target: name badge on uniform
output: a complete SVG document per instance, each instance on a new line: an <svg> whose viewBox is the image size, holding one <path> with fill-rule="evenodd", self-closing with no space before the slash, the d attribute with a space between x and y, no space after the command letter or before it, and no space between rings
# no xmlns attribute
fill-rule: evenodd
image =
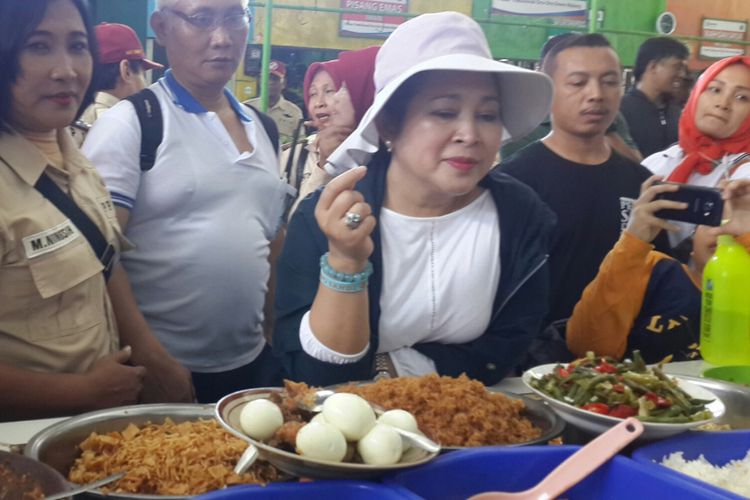
<svg viewBox="0 0 750 500"><path fill-rule="evenodd" d="M71 243L81 236L81 234L75 225L68 219L62 223L44 231L25 237L22 240L27 259L31 259L58 249Z"/></svg>

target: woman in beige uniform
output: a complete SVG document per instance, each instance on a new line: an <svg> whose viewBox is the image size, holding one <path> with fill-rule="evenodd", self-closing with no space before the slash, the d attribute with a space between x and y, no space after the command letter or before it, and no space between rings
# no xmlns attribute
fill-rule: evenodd
<svg viewBox="0 0 750 500"><path fill-rule="evenodd" d="M116 262L122 241L110 198L93 166L79 153L66 128L90 99L89 85L93 66L94 40L82 0L4 0L0 6L0 67L4 68L0 78L0 420L70 414L94 409L146 401L192 399L188 373L164 351L145 326L132 298L112 304L106 288L129 286L120 268L116 265L108 282L108 263ZM49 185L86 215L76 216L52 203ZM97 230L109 252L100 259L89 241ZM92 223L93 233L84 229L86 218Z"/></svg>

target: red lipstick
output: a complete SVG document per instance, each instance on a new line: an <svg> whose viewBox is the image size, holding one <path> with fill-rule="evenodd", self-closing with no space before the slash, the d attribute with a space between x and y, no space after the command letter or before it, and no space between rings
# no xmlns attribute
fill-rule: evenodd
<svg viewBox="0 0 750 500"><path fill-rule="evenodd" d="M478 161L472 158L464 157L453 157L446 159L447 163L457 170L464 171L469 171L477 165Z"/></svg>

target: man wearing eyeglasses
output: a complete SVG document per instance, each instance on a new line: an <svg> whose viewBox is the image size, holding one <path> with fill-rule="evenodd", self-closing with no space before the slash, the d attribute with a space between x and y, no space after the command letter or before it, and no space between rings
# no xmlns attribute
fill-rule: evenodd
<svg viewBox="0 0 750 500"><path fill-rule="evenodd" d="M273 263L282 241L281 223L290 188L279 179L277 154L256 112L241 104L225 89L243 57L250 21L246 0L158 0L150 22L158 42L165 47L170 68L163 78L149 88L157 95L163 118L163 136L152 168L143 172L140 163L142 130L131 102L120 103L97 121L86 140L84 151L101 172L116 205L119 222L136 249L122 257L138 304L132 304L132 319L152 329L171 354L190 369L199 402L213 402L227 393L247 387L280 385L282 368L274 360L265 339L270 337L273 284Z"/></svg>

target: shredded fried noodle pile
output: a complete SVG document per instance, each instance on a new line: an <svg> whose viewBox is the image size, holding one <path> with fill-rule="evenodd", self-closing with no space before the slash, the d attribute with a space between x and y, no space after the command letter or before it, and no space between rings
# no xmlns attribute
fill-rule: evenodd
<svg viewBox="0 0 750 500"><path fill-rule="evenodd" d="M176 423L167 418L163 424L148 424L140 428L131 423L124 431L105 434L93 433L79 445L83 453L75 462L69 474L70 481L81 484L97 480L121 471L127 471L127 475L115 484L101 489L106 492L173 495L197 495L229 485L240 484L262 484L279 479L279 473L273 466L260 461L240 477L232 470L246 447L246 442L227 433L215 420L202 420Z"/></svg>
<svg viewBox="0 0 750 500"><path fill-rule="evenodd" d="M465 375L455 378L433 374L421 377L403 377L380 380L374 383L360 386L352 385L336 388L342 392L352 392L387 409L401 408L410 412L415 416L422 431L445 446L462 446L466 447L523 443L539 437L542 432L521 414L525 407L523 401L509 398L502 394L489 392L481 382L470 379Z"/></svg>

